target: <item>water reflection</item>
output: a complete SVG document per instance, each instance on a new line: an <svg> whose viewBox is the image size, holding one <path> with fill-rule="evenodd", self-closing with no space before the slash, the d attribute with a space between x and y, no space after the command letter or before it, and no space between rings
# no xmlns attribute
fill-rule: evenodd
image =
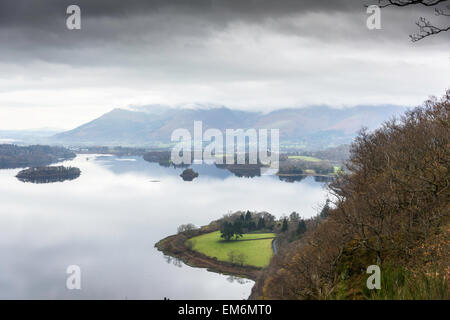
<svg viewBox="0 0 450 320"><path fill-rule="evenodd" d="M233 283L235 282L240 284L243 285L250 282L253 282L247 279L234 276L228 276L227 281L231 283Z"/></svg>
<svg viewBox="0 0 450 320"><path fill-rule="evenodd" d="M19 170L0 170L0 271L0 299L7 299L139 299L246 299L250 293L253 282L230 282L226 276L187 266L180 261L169 260L153 246L157 241L176 232L179 224L192 223L198 226L205 225L227 213L239 210L266 211L278 216L295 211L305 218L317 214L313 208L325 201L327 195L322 185L310 177L296 183L286 183L273 176L264 176L248 179L236 177L226 170L221 170L212 165L193 165L194 170L199 172L199 177L191 182L184 182L179 175L182 169L167 168L132 157L121 158L100 156L84 155L60 165L79 167L83 173L78 179L56 184L23 184L14 177ZM65 283L67 278L66 267L73 264L79 265L82 271L82 290L66 290Z"/></svg>
<svg viewBox="0 0 450 320"><path fill-rule="evenodd" d="M282 182L283 181L291 183L295 182L299 182L307 178L307 176L305 175L298 175L296 176L279 176L279 178Z"/></svg>
<svg viewBox="0 0 450 320"><path fill-rule="evenodd" d="M164 255L164 258L168 264L172 264L176 266L181 268L183 264L181 260L175 257L167 256L169 255Z"/></svg>

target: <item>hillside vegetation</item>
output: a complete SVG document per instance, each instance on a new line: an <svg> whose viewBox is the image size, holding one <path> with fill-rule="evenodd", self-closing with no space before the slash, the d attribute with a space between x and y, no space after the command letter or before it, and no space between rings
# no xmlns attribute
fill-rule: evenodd
<svg viewBox="0 0 450 320"><path fill-rule="evenodd" d="M71 151L65 148L36 145L23 147L10 144L0 144L0 169L11 168L23 168L31 166L45 166L57 162L74 158L76 155Z"/></svg>
<svg viewBox="0 0 450 320"><path fill-rule="evenodd" d="M449 125L450 91L441 99L430 99L421 107L407 113L399 119L390 121L374 132L361 131L351 147L350 154L345 170L340 172L329 187L334 197L333 204L326 217L308 225L308 229L301 238L284 245L258 280L252 294L252 298L275 299L449 299L449 230L449 163ZM366 285L367 276L366 271L369 265L378 265L381 269L381 290L369 290Z"/></svg>

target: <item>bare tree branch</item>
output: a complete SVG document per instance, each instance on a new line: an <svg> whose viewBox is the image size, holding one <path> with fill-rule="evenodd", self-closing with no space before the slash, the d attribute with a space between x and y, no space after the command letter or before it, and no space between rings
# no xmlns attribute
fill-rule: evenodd
<svg viewBox="0 0 450 320"><path fill-rule="evenodd" d="M416 24L419 28L419 32L414 34L410 35L411 42L416 42L430 36L436 35L442 32L450 31L450 25L445 27L439 27L434 24L424 17L420 17ZM422 5L428 7L432 7L445 2L447 2L450 0L378 0L379 6L380 8L391 7L389 6L400 7L404 7L414 5ZM450 5L447 5L445 9L441 8L435 8L435 16L441 16L450 17Z"/></svg>
<svg viewBox="0 0 450 320"><path fill-rule="evenodd" d="M391 6L403 7L411 5L436 6L434 5L444 2L448 0L379 0L380 6L380 8ZM381 4L381 3L385 3L386 4Z"/></svg>
<svg viewBox="0 0 450 320"><path fill-rule="evenodd" d="M426 19L422 17L420 17L418 22L416 24L419 28L419 33L414 34L410 35L410 37L411 41L416 42L424 38L429 36L438 34L442 32L448 31L450 30L450 26L445 28L440 28L433 25Z"/></svg>

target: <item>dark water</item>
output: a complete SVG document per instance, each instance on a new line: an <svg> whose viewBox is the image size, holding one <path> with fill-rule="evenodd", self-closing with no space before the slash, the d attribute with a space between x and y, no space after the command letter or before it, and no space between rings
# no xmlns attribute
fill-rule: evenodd
<svg viewBox="0 0 450 320"><path fill-rule="evenodd" d="M178 225L185 223L204 225L224 214L238 210L265 210L277 216L295 211L306 217L311 216L324 201L326 194L322 184L311 178L292 183L283 182L273 175L254 178L238 178L228 171L209 165L193 165L200 176L192 182L184 182L179 175L183 169L166 168L146 162L138 157L122 158L103 156L83 155L61 165L80 167L82 174L77 180L46 184L23 183L14 177L19 170L0 170L0 299L162 299L166 297L174 299L244 299L249 295L253 282L245 279L238 279L190 267L166 257L153 247L157 241L176 232ZM66 285L66 268L70 265L78 265L81 269L81 290L67 290Z"/></svg>

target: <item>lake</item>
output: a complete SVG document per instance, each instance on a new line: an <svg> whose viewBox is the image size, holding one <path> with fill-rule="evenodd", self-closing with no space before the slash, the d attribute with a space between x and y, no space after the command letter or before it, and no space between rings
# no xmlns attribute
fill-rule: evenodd
<svg viewBox="0 0 450 320"><path fill-rule="evenodd" d="M179 224L190 223L201 226L219 218L224 214L239 210L266 211L278 217L295 211L305 218L315 215L318 209L325 201L327 193L323 184L309 177L299 182L284 182L274 175L251 178L238 178L228 171L211 165L193 165L194 170L201 174L193 182L185 182L179 176L183 169L166 168L146 161L139 157L121 157L98 155L79 155L73 160L63 162L57 165L75 166L81 169L81 176L77 180L46 184L23 183L14 177L21 170L0 170L0 299L162 299L166 297L172 299L246 299L249 295L254 281L227 276L188 266L165 256L154 248L154 244L161 239L176 232ZM81 269L81 290L70 290L66 289L67 269L68 265L78 265Z"/></svg>

